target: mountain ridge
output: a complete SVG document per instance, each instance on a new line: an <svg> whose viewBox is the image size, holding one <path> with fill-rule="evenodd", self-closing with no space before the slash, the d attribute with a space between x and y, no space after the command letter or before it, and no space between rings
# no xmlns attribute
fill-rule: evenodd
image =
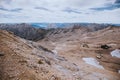
<svg viewBox="0 0 120 80"><path fill-rule="evenodd" d="M58 28L56 24L47 24L48 26L49 27L45 29L43 28L36 28L34 25L25 23L20 23L22 24L0 24L0 29L1 29L13 32L14 34L21 37L22 38L24 38L30 40L37 41L43 39L47 35L51 33L57 33L57 34L62 31L62 32L66 32L65 33L70 31L74 31L75 28L78 28L83 27L87 29L89 29L89 31L95 31L100 30L106 28L110 26L114 26L113 25L103 24L85 24L87 23L83 24L85 23L81 24L75 24L71 23L71 24L66 23L66 25L64 24L59 24L59 25L64 27L59 27L58 25ZM56 32L57 30L58 32L58 33Z"/></svg>

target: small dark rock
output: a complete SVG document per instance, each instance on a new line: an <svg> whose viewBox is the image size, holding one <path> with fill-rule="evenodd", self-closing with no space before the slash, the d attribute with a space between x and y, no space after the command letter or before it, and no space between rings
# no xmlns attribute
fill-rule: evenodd
<svg viewBox="0 0 120 80"><path fill-rule="evenodd" d="M101 45L102 50L103 49L107 49L111 48L111 47L105 44L106 45Z"/></svg>
<svg viewBox="0 0 120 80"><path fill-rule="evenodd" d="M0 53L0 56L4 56L4 54L2 53Z"/></svg>

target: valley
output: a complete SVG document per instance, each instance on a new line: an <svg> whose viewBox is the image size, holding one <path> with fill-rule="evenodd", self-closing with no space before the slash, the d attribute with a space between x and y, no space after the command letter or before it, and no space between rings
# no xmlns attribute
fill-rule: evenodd
<svg viewBox="0 0 120 80"><path fill-rule="evenodd" d="M109 25L105 26L101 25L93 27L85 27L82 25L75 24L75 25L71 27L57 28L53 28L45 29L30 27L32 26L28 24L10 25L6 25L8 26L2 24L0 27L0 76L0 80L119 80L120 78L120 27L118 26Z"/></svg>

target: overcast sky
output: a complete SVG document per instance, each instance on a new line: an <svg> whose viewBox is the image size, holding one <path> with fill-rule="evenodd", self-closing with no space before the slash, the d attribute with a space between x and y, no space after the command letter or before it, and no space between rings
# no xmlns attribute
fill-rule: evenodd
<svg viewBox="0 0 120 80"><path fill-rule="evenodd" d="M12 23L29 22L46 22L53 23L58 22L56 23L70 22L68 23L77 22L81 22L98 23L120 23L120 0L0 0L0 23Z"/></svg>

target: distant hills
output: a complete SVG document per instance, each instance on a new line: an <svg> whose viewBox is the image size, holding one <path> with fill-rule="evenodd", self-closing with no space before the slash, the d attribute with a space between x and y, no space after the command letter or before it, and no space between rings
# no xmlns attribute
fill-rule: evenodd
<svg viewBox="0 0 120 80"><path fill-rule="evenodd" d="M78 32L79 34L79 29L81 32L81 29L85 28L87 29L84 29L82 32L85 30L86 31L95 31L103 29L110 26L118 26L118 24L104 24L88 23L22 23L20 24L0 24L0 29L10 31L14 33L16 35L22 38L24 38L28 40L36 41L40 40L49 35L50 37L51 35L51 34L55 36L57 34L62 34L64 37L64 35L75 34L72 32Z"/></svg>
<svg viewBox="0 0 120 80"><path fill-rule="evenodd" d="M21 23L23 24L0 24L0 29L10 31L14 33L16 35L22 38L28 39L29 40L33 40L34 41L42 39L44 36L46 31L44 29L40 28L38 29L33 27L29 24Z"/></svg>
<svg viewBox="0 0 120 80"><path fill-rule="evenodd" d="M41 28L46 28L44 29L51 28L58 28L71 27L75 25L78 25L86 27L86 26L90 26L91 27L95 25L99 25L106 26L110 25L115 26L120 26L120 24L109 24L105 23L101 24L95 23L30 23L30 25L34 26L32 27Z"/></svg>

